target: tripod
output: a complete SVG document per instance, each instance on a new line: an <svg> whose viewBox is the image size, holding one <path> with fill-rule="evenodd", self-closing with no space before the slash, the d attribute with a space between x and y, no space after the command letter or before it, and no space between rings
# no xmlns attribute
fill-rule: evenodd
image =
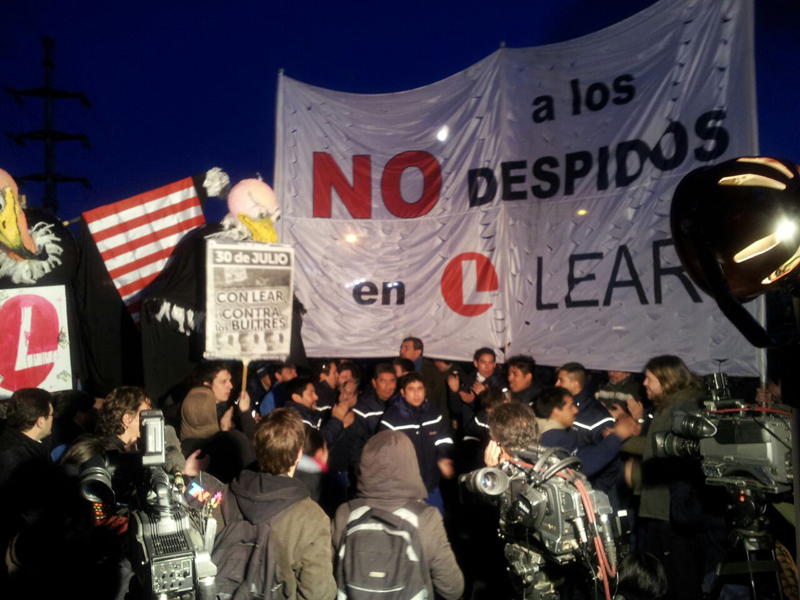
<svg viewBox="0 0 800 600"><path fill-rule="evenodd" d="M745 488L737 490L728 489L732 501L728 509L728 518L733 527L728 539L729 545L724 557L716 571L717 578L709 598L719 598L724 584L748 582L751 600L778 600L784 596L780 579L780 567L775 551L775 541L767 530L768 521L764 514L766 507L762 494ZM738 553L739 560L735 559Z"/></svg>
<svg viewBox="0 0 800 600"><path fill-rule="evenodd" d="M514 588L524 600L558 600L560 596L555 587L559 582L553 581L544 570L545 566L545 560L542 555L525 546L514 543L508 543L504 552L509 565L508 570L511 575Z"/></svg>

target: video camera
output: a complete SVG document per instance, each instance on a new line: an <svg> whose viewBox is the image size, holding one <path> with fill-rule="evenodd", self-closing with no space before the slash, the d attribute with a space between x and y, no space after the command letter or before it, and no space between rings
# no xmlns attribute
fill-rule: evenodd
<svg viewBox="0 0 800 600"><path fill-rule="evenodd" d="M110 451L97 455L82 465L80 479L80 489L82 496L94 505L96 516L102 519L109 507L115 511L124 505L128 506L129 559L140 586L142 598L194 600L212 600L216 596L215 585L216 568L210 558L210 546L213 541L213 530L207 535L205 521L200 513L187 505L183 493L182 475L176 473L172 481L164 468L166 461L166 447L164 435L164 417L160 410L142 411L140 418L140 439L141 453Z"/></svg>
<svg viewBox="0 0 800 600"><path fill-rule="evenodd" d="M705 381L708 395L703 410L689 411L675 411L671 432L656 434L657 456L687 457L691 456L700 457L707 484L725 486L733 490L743 489L772 494L782 494L792 491L792 437L789 410L749 405L742 401L731 399L727 376L721 372L707 377Z"/></svg>
<svg viewBox="0 0 800 600"><path fill-rule="evenodd" d="M488 467L459 476L461 488L500 508L499 536L506 541L505 553L515 585L528 595L545 600L559 598L551 579L543 570L548 562L562 566L577 561L598 565L606 572L605 583L616 574L618 551L626 533L619 515L614 515L607 496L602 492L593 490L583 474L569 469L581 460L557 448L536 447L518 453L514 459L496 467Z"/></svg>

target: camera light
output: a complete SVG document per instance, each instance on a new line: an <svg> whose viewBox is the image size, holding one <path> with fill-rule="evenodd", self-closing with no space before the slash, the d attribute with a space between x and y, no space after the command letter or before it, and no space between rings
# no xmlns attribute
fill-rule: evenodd
<svg viewBox="0 0 800 600"><path fill-rule="evenodd" d="M760 239L749 245L734 256L734 262L739 263L744 262L762 254L774 248L784 241L789 241L793 240L797 232L797 224L787 219L783 219L778 225L776 231L770 235Z"/></svg>
<svg viewBox="0 0 800 600"><path fill-rule="evenodd" d="M446 124L437 132L436 136L438 140L442 142L446 141L449 135L449 128Z"/></svg>
<svg viewBox="0 0 800 600"><path fill-rule="evenodd" d="M791 240L794 238L797 231L797 226L794 222L787 220L783 220L779 225L776 234L780 241Z"/></svg>
<svg viewBox="0 0 800 600"><path fill-rule="evenodd" d="M352 234L347 234L345 237L345 241L352 244L357 242L358 241L358 237L356 235L351 233Z"/></svg>

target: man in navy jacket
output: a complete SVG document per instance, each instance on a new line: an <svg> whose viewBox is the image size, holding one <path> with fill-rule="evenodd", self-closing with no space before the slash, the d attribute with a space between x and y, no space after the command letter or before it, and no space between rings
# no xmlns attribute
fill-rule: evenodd
<svg viewBox="0 0 800 600"><path fill-rule="evenodd" d="M596 444L586 443L586 437L574 426L579 412L569 391L560 387L545 389L535 401L534 407L541 436L541 445L549 447L560 447L577 456L583 463L581 472L587 476L595 488L605 492L609 492L616 482L617 471L608 470L608 466L616 461L623 441L635 433L637 428L634 420L628 415L621 416L619 421L610 429L604 428Z"/></svg>
<svg viewBox="0 0 800 600"><path fill-rule="evenodd" d="M389 429L395 431L401 431L409 437L415 448L423 481L429 493L428 502L443 512L443 503L439 487L440 477L451 478L455 475L453 461L449 458L453 443L447 424L442 415L426 398L426 390L422 376L418 373L411 373L404 378L401 390L401 399L387 408L380 422L379 431Z"/></svg>
<svg viewBox="0 0 800 600"><path fill-rule="evenodd" d="M286 391L289 398L285 406L294 410L301 416L303 423L321 432L329 449L338 441L342 434L345 420L349 411L348 406L342 403L337 403L331 410L330 418L323 423L323 415L315 409L318 397L311 379L296 377L286 384Z"/></svg>
<svg viewBox="0 0 800 600"><path fill-rule="evenodd" d="M481 392L490 387L494 387L500 390L507 387L507 383L501 373L497 371L496 355L493 349L486 347L481 347L474 353L473 364L476 370L464 379L452 369L447 379L449 391L448 398L451 416L458 421L458 427L462 430L473 421L474 417L482 408L476 401Z"/></svg>
<svg viewBox="0 0 800 600"><path fill-rule="evenodd" d="M598 444L602 441L604 430L609 427L613 427L615 421L613 417L601 402L595 398L593 391L588 384L588 376L586 370L581 364L572 362L564 365L558 369L556 386L567 390L574 400L574 404L577 409L574 425L581 438L581 445Z"/></svg>

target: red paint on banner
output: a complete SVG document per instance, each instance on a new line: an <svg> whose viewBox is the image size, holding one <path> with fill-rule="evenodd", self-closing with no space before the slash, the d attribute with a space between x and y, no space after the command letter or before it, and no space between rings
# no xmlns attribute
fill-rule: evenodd
<svg viewBox="0 0 800 600"><path fill-rule="evenodd" d="M464 270L463 263L474 261L477 272L476 292L489 292L496 291L499 286L497 272L489 259L480 253L468 252L456 256L449 262L445 268L441 283L441 289L444 300L453 311L463 316L472 317L482 314L491 308L491 303L468 304L464 302L463 292Z"/></svg>
<svg viewBox="0 0 800 600"><path fill-rule="evenodd" d="M20 295L7 300L0 310L0 353L0 374L3 388L10 391L30 387L38 387L48 377L54 366L55 354L58 349L59 327L58 313L52 303L39 295ZM30 313L30 320L24 319L26 311ZM21 344L19 336L25 336ZM18 364L22 367L17 369Z"/></svg>
<svg viewBox="0 0 800 600"><path fill-rule="evenodd" d="M347 178L329 153L316 152L313 156L313 217L318 218L331 218L332 210L332 191L335 190L352 217L358 219L371 219L371 159L369 155L353 156L353 184L349 183Z"/></svg>
<svg viewBox="0 0 800 600"><path fill-rule="evenodd" d="M408 151L393 157L386 165L383 172L381 184L382 196L386 207L394 216L402 218L413 218L425 215L434 207L438 200L442 184L441 170L438 162L434 156L427 152L421 151ZM423 177L423 188L421 196L417 201L409 202L404 199L401 192L401 181L403 173L408 169L413 167L420 170Z"/></svg>

